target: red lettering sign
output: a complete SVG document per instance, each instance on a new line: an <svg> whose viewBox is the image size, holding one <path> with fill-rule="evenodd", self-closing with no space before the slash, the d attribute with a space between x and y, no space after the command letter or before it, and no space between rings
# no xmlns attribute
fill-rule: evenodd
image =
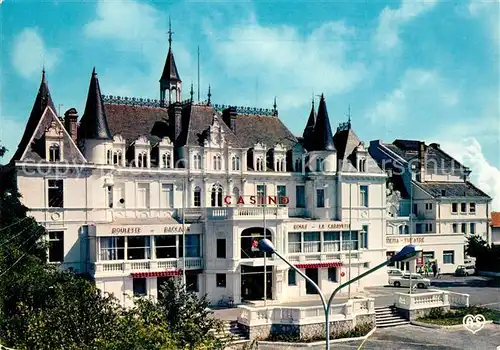
<svg viewBox="0 0 500 350"><path fill-rule="evenodd" d="M224 202L226 205L230 205L231 203L231 196L225 196L224 198ZM326 335L325 338L326 340Z"/></svg>

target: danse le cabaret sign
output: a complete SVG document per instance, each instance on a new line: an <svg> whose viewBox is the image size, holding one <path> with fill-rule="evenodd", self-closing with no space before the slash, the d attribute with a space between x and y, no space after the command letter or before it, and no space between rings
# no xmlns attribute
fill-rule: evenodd
<svg viewBox="0 0 500 350"><path fill-rule="evenodd" d="M287 205L289 202L289 196L253 196L255 195L247 196L231 196L229 195L224 197L224 204L227 205L249 205L247 204L254 205Z"/></svg>

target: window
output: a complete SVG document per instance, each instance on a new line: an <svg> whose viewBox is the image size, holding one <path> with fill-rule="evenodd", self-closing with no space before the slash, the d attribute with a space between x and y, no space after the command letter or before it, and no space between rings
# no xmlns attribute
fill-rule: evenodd
<svg viewBox="0 0 500 350"><path fill-rule="evenodd" d="M221 207L223 204L223 190L221 185L220 184L216 184L212 187L211 194L211 206L214 207Z"/></svg>
<svg viewBox="0 0 500 350"><path fill-rule="evenodd" d="M369 203L368 196L368 186L364 185L362 186L360 186L360 206L367 207L368 207Z"/></svg>
<svg viewBox="0 0 500 350"><path fill-rule="evenodd" d="M163 208L172 208L174 207L173 194L173 184L162 184L161 187L161 204Z"/></svg>
<svg viewBox="0 0 500 350"><path fill-rule="evenodd" d="M186 247L185 249L186 255L187 258L192 257L201 257L201 236L198 234L189 234L184 236ZM179 257L183 257L183 236L179 235L178 237L179 241Z"/></svg>
<svg viewBox="0 0 500 350"><path fill-rule="evenodd" d="M216 286L221 288L225 288L226 286L226 274L216 274Z"/></svg>
<svg viewBox="0 0 500 350"><path fill-rule="evenodd" d="M259 171L264 171L264 164L263 159L264 158L260 157L258 159L257 157L256 164L256 170Z"/></svg>
<svg viewBox="0 0 500 350"><path fill-rule="evenodd" d="M278 158L275 165L276 171L281 172L285 171L284 166L285 164L284 159L280 158Z"/></svg>
<svg viewBox="0 0 500 350"><path fill-rule="evenodd" d="M291 286L296 286L296 271L292 269L289 269L288 272L288 285Z"/></svg>
<svg viewBox="0 0 500 350"><path fill-rule="evenodd" d="M423 228L422 223L417 223L416 226L416 233L423 233Z"/></svg>
<svg viewBox="0 0 500 350"><path fill-rule="evenodd" d="M143 152L138 154L137 163L137 167L143 167L141 168L148 167L148 156L146 152Z"/></svg>
<svg viewBox="0 0 500 350"><path fill-rule="evenodd" d="M418 212L418 204L413 204L413 210L412 214L416 215Z"/></svg>
<svg viewBox="0 0 500 350"><path fill-rule="evenodd" d="M240 170L240 158L238 156L234 155L232 158L232 170L236 171Z"/></svg>
<svg viewBox="0 0 500 350"><path fill-rule="evenodd" d="M467 203L461 203L461 213L466 213L467 211Z"/></svg>
<svg viewBox="0 0 500 350"><path fill-rule="evenodd" d="M177 256L176 252L177 248L177 242L176 235L163 235L154 237L155 243L155 251L157 259L176 258Z"/></svg>
<svg viewBox="0 0 500 350"><path fill-rule="evenodd" d="M362 249L367 249L368 247L368 225L364 225L362 226L362 230L360 233L360 242L359 242L361 250Z"/></svg>
<svg viewBox="0 0 500 350"><path fill-rule="evenodd" d="M199 291L198 284L198 275L197 273L193 273L190 271L186 271L186 290L189 292L197 292Z"/></svg>
<svg viewBox="0 0 500 350"><path fill-rule="evenodd" d="M60 153L60 148L59 144L52 144L49 149L49 161L52 162L60 161L61 160Z"/></svg>
<svg viewBox="0 0 500 350"><path fill-rule="evenodd" d="M225 259L226 257L226 239L217 239L217 250L216 254L217 258Z"/></svg>
<svg viewBox="0 0 500 350"><path fill-rule="evenodd" d="M48 262L58 262L62 263L64 260L64 232L60 231L49 231L49 243Z"/></svg>
<svg viewBox="0 0 500 350"><path fill-rule="evenodd" d="M215 155L213 158L213 163L214 161L213 168L215 170L221 170L222 168L222 159L221 155Z"/></svg>
<svg viewBox="0 0 500 350"><path fill-rule="evenodd" d="M295 172L302 172L302 159L296 159L295 162Z"/></svg>
<svg viewBox="0 0 500 350"><path fill-rule="evenodd" d="M321 158L317 158L316 161L316 171L319 172L323 171L323 159Z"/></svg>
<svg viewBox="0 0 500 350"><path fill-rule="evenodd" d="M470 203L469 206L469 213L474 214L476 213L476 203Z"/></svg>
<svg viewBox="0 0 500 350"><path fill-rule="evenodd" d="M336 252L340 251L340 232L323 232L323 240L324 238L323 247L323 251L326 252Z"/></svg>
<svg viewBox="0 0 500 350"><path fill-rule="evenodd" d="M116 165L121 165L122 163L122 152L120 151L115 151L113 155L113 164Z"/></svg>
<svg viewBox="0 0 500 350"><path fill-rule="evenodd" d="M124 247L125 237L100 237L100 260L106 261L109 260L124 260Z"/></svg>
<svg viewBox="0 0 500 350"><path fill-rule="evenodd" d="M113 154L112 150L107 150L107 164L112 164L113 158Z"/></svg>
<svg viewBox="0 0 500 350"><path fill-rule="evenodd" d="M147 295L146 282L146 278L133 278L133 292L134 296L138 297Z"/></svg>
<svg viewBox="0 0 500 350"><path fill-rule="evenodd" d="M316 191L317 195L316 200L317 198L316 205L319 208L323 208L325 205L324 201L325 199L324 193L324 189L317 189Z"/></svg>
<svg viewBox="0 0 500 350"><path fill-rule="evenodd" d="M196 186L194 190L193 197L193 203L194 207L201 207L201 188L197 186Z"/></svg>
<svg viewBox="0 0 500 350"><path fill-rule="evenodd" d="M193 157L193 168L198 170L201 169L201 155L199 154L194 154Z"/></svg>
<svg viewBox="0 0 500 350"><path fill-rule="evenodd" d="M162 159L162 167L165 168L172 168L172 157L170 153L165 153L167 154L163 154Z"/></svg>
<svg viewBox="0 0 500 350"><path fill-rule="evenodd" d="M63 194L63 180L48 180L48 207L51 207L62 208L64 203L63 202L64 195Z"/></svg>
<svg viewBox="0 0 500 350"><path fill-rule="evenodd" d="M433 206L432 203L425 203L425 210L429 211L432 210Z"/></svg>
<svg viewBox="0 0 500 350"><path fill-rule="evenodd" d="M457 213L458 211L458 203L452 203L452 213Z"/></svg>
<svg viewBox="0 0 500 350"><path fill-rule="evenodd" d="M476 233L475 226L477 224L473 223L470 223L470 229L469 233L471 234L475 234Z"/></svg>
<svg viewBox="0 0 500 350"><path fill-rule="evenodd" d="M458 225L457 223L453 223L452 226L452 232L454 233L458 233Z"/></svg>
<svg viewBox="0 0 500 350"><path fill-rule="evenodd" d="M305 186L301 185L297 185L296 188L296 207L299 208L304 208L305 206Z"/></svg>
<svg viewBox="0 0 500 350"><path fill-rule="evenodd" d="M356 231L345 231L347 232L342 232L342 249L343 251L352 250L358 250L358 235Z"/></svg>
<svg viewBox="0 0 500 350"><path fill-rule="evenodd" d="M267 194L266 187L266 185L257 185L257 203L262 205L266 203L266 199L265 198Z"/></svg>
<svg viewBox="0 0 500 350"><path fill-rule="evenodd" d="M139 208L149 208L149 184L147 183L141 183L137 184L137 202L136 207Z"/></svg>
<svg viewBox="0 0 500 350"><path fill-rule="evenodd" d="M151 259L150 240L150 236L128 236L127 239L127 260L138 260Z"/></svg>
<svg viewBox="0 0 500 350"><path fill-rule="evenodd" d="M113 199L113 195L114 191L113 190L113 186L107 186L106 189L107 189L108 207L111 208L113 207L114 200Z"/></svg>
<svg viewBox="0 0 500 350"><path fill-rule="evenodd" d="M288 235L288 253L300 253L301 251L301 232L289 232Z"/></svg>
<svg viewBox="0 0 500 350"><path fill-rule="evenodd" d="M306 253L311 253L320 252L321 250L320 233L318 232L304 232L303 235L304 239L303 246L304 248L303 252Z"/></svg>
<svg viewBox="0 0 500 350"><path fill-rule="evenodd" d="M466 233L466 228L467 224L466 223L462 223L461 226L461 233Z"/></svg>
<svg viewBox="0 0 500 350"><path fill-rule="evenodd" d="M446 264L454 264L454 251L443 251L443 263Z"/></svg>
<svg viewBox="0 0 500 350"><path fill-rule="evenodd" d="M432 223L426 223L425 226L425 232L433 232L433 227Z"/></svg>
<svg viewBox="0 0 500 350"><path fill-rule="evenodd" d="M328 281L333 282L337 282L337 268L335 267L329 267L328 270Z"/></svg>
<svg viewBox="0 0 500 350"><path fill-rule="evenodd" d="M359 166L359 171L362 172L366 172L366 159L360 159Z"/></svg>
<svg viewBox="0 0 500 350"><path fill-rule="evenodd" d="M286 186L284 185L278 185L277 188L277 200L279 205L283 205L284 199L287 195L286 190Z"/></svg>

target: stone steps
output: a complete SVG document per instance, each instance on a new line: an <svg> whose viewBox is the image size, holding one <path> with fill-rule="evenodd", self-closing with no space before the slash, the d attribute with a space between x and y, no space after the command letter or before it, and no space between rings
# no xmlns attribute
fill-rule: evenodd
<svg viewBox="0 0 500 350"><path fill-rule="evenodd" d="M382 328L391 327L410 324L410 322L404 318L400 316L395 308L391 306L386 307L375 307L376 319L376 324L377 328Z"/></svg>
<svg viewBox="0 0 500 350"><path fill-rule="evenodd" d="M247 337L243 329L239 328L237 321L223 321L223 327L222 331L215 334L216 337L222 340L227 341L234 345L237 344L243 343L248 341Z"/></svg>

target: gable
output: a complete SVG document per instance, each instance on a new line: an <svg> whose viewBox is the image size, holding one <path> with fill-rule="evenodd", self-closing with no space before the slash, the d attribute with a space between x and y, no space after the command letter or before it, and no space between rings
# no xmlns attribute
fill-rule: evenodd
<svg viewBox="0 0 500 350"><path fill-rule="evenodd" d="M49 137L58 138L62 141L63 152L64 156L63 161L73 163L85 163L86 161L84 157L73 141L71 137L58 117L50 106L47 106L44 111L31 137L29 142L23 151L19 161L33 161L37 162L42 161L46 161L45 144L45 136L48 135Z"/></svg>

